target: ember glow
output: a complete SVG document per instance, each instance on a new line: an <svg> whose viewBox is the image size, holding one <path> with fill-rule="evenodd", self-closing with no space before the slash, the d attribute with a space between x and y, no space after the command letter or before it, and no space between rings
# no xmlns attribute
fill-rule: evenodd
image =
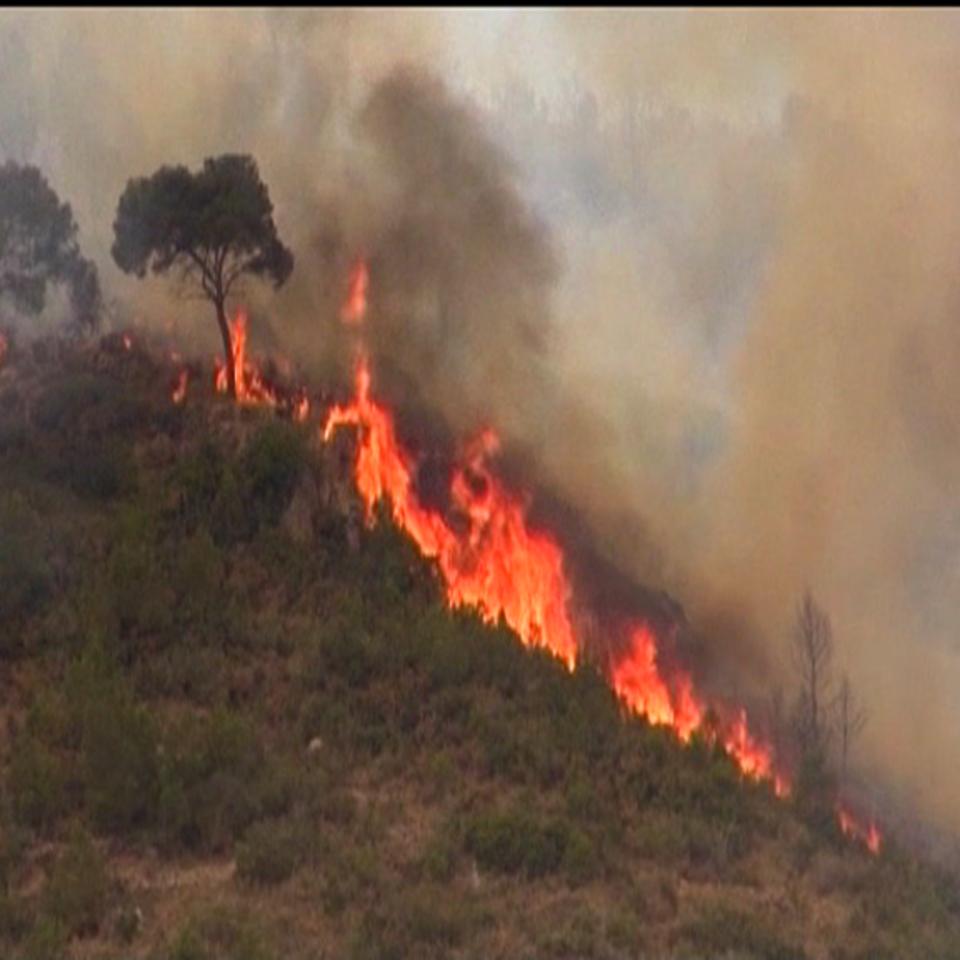
<svg viewBox="0 0 960 960"><path fill-rule="evenodd" d="M171 398L174 404L182 404L185 399L187 390L189 376L187 369L182 369L178 375L177 381L171 394Z"/></svg>
<svg viewBox="0 0 960 960"><path fill-rule="evenodd" d="M872 854L879 854L881 847L881 834L872 818L866 826L858 820L850 810L838 803L836 810L837 819L842 833L848 838L863 843Z"/></svg>
<svg viewBox="0 0 960 960"><path fill-rule="evenodd" d="M501 616L527 646L546 648L573 670L580 647L571 616L573 594L561 546L548 532L528 527L526 500L505 488L489 465L499 446L497 435L488 428L466 447L451 479L449 516L420 502L416 489L416 462L398 440L392 412L372 397L370 363L361 349L356 365L354 398L330 409L322 434L326 443L341 426L357 428L354 478L369 524L374 523L376 506L386 497L394 522L412 538L424 556L436 560L450 606L475 608L487 622L498 623ZM608 680L626 707L654 724L670 727L684 743L698 731L720 744L747 778L770 783L778 797L789 795L787 775L776 767L771 748L749 731L746 710L713 703L711 711L694 689L692 676L677 667L667 672L660 661L662 642L648 624L636 621L628 631L628 642L609 667ZM837 808L842 830L861 839L872 852L879 851L879 836L874 825L862 832L849 812ZM365 299L355 313L345 308L341 318L352 325L362 324ZM706 730L708 713L714 718Z"/></svg>
<svg viewBox="0 0 960 960"><path fill-rule="evenodd" d="M341 313L341 321L347 325L360 325L365 317L367 302L367 290L369 282L369 273L366 261L361 257L356 259L350 271L348 282L348 292Z"/></svg>

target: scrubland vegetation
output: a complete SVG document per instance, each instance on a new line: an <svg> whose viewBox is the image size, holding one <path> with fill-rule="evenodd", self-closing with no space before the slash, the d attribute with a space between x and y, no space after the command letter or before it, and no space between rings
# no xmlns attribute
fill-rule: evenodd
<svg viewBox="0 0 960 960"><path fill-rule="evenodd" d="M324 449L310 424L296 425L195 388L182 407L169 402L170 368L110 337L85 347L49 340L12 348L0 381L0 954L22 960L60 957L168 960L476 958L730 958L863 960L960 957L960 896L955 881L888 842L878 859L840 836L832 819L744 780L729 759L702 740L683 748L669 733L626 715L601 677L587 662L571 674L556 659L522 648L510 631L446 609L435 574L386 517L367 530L350 487L348 438Z"/></svg>

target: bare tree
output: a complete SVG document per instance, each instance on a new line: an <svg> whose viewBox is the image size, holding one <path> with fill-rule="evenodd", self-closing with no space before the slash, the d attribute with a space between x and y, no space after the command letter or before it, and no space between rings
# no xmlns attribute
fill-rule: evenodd
<svg viewBox="0 0 960 960"><path fill-rule="evenodd" d="M766 707L767 723L771 745L776 756L781 758L786 756L789 742L789 719L782 686L777 685L769 696Z"/></svg>
<svg viewBox="0 0 960 960"><path fill-rule="evenodd" d="M866 723L867 714L854 695L848 676L844 674L841 680L837 701L837 724L840 743L840 755L841 767L840 771L841 783L846 781L849 754L852 743L862 731Z"/></svg>
<svg viewBox="0 0 960 960"><path fill-rule="evenodd" d="M799 690L796 712L799 739L804 750L825 751L829 732L826 715L831 699L832 680L831 671L833 655L833 633L829 617L816 603L808 589L798 605L793 634L791 651L799 682Z"/></svg>

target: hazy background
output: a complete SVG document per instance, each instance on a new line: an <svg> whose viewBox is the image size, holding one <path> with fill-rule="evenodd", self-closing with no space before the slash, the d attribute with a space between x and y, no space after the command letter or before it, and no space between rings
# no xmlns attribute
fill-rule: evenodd
<svg viewBox="0 0 960 960"><path fill-rule="evenodd" d="M960 828L960 503L955 486L960 459L960 18L953 11L280 11L0 11L0 157L36 162L77 215L86 253L98 260L116 323L161 324L201 350L215 349L216 329L202 308L172 296L169 283L125 279L108 259L113 215L125 180L172 161L196 167L206 155L235 150L255 153L275 203L278 226L297 257L294 277L277 297L249 292L260 346L283 346L317 377L343 373L345 353L335 318L349 259L361 248L373 263L371 330L386 389L441 412L457 432L492 419L550 487L579 507L611 560L677 595L710 645L728 692L765 690L786 675L786 645L796 597L808 584L834 619L839 659L871 715L859 753L861 769L951 829Z"/></svg>

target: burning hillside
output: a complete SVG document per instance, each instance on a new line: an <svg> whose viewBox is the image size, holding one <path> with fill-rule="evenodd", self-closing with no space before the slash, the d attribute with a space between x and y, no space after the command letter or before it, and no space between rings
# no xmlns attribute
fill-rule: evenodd
<svg viewBox="0 0 960 960"><path fill-rule="evenodd" d="M387 500L395 523L409 534L425 557L435 560L443 578L449 605L474 607L491 624L504 620L527 646L544 647L573 670L578 658L588 653L576 630L578 615L575 585L568 578L563 549L551 533L528 526L526 499L507 491L490 466L499 446L495 430L487 428L465 446L450 482L448 513L424 505L417 492L416 463L398 441L392 412L372 398L370 363L361 347L357 358L353 401L331 408L322 431L328 441L339 427L352 426L358 429L354 478L371 524L379 501ZM746 708L720 703L707 704L694 687L691 675L679 666L667 671L660 657L665 642L645 620L638 619L619 630L625 635L612 645L606 669L609 682L626 705L653 724L668 726L686 743L696 732L719 742L748 778L770 782L778 797L790 794L789 776L767 744L750 730ZM363 265L352 272L349 298L342 315L344 322L359 326L365 316L367 273ZM873 853L879 850L879 833L874 823L862 827L848 808L838 806L838 820L844 834L864 841ZM602 624L602 611L589 611Z"/></svg>

